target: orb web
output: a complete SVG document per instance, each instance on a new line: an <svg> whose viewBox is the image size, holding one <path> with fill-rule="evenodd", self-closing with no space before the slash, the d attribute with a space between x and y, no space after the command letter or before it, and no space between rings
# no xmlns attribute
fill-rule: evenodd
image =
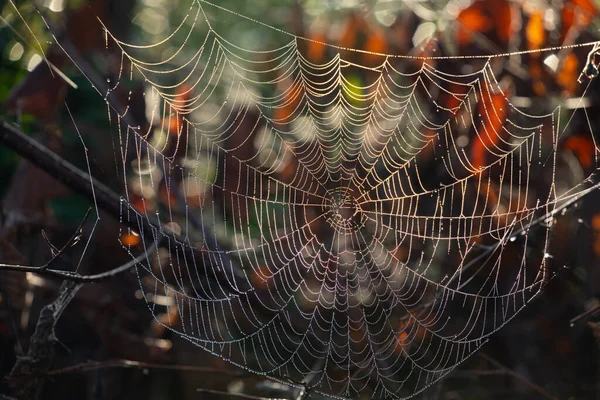
<svg viewBox="0 0 600 400"><path fill-rule="evenodd" d="M120 167L125 175L123 220L138 221L144 243L157 242L157 248L137 270L151 312L156 313L155 295L172 296L175 319L157 321L201 348L247 370L287 382L300 382L310 391L351 399L367 392L374 398L409 398L429 387L477 350L533 299L552 276L546 264L551 221L558 205L580 192L580 185L567 191L556 185L555 173L561 161L556 149L562 132L560 106L533 115L512 103L512 83L499 76L505 56L457 58L453 63L435 64L440 58L387 55L325 45L327 56L317 62L305 49L310 41L203 1L193 1L183 22L162 41L151 44L127 44L106 31L106 46L121 54L121 68L109 91L133 81L145 82L148 126L128 126L124 113L112 122L119 136ZM252 49L212 28L211 20L218 12L251 23L277 37L274 43ZM143 230L144 218L162 222L150 235ZM202 35L201 47L188 46L191 35ZM549 216L549 224L536 223Z"/></svg>

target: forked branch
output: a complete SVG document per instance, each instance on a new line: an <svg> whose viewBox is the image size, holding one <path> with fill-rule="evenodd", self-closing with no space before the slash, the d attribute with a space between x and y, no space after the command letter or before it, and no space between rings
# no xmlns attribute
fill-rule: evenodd
<svg viewBox="0 0 600 400"><path fill-rule="evenodd" d="M146 251L130 261L120 266L105 272L91 275L82 275L75 272L48 268L54 263L63 256L67 249L76 245L79 241L83 232L83 227L90 214L91 209L88 209L83 219L69 240L59 249L53 246L43 232L42 233L52 252L52 256L50 260L42 265L38 266L29 266L0 263L0 270L9 271L27 272L78 283L93 283L108 279L125 272L129 270L145 260L148 255L157 247L153 243Z"/></svg>

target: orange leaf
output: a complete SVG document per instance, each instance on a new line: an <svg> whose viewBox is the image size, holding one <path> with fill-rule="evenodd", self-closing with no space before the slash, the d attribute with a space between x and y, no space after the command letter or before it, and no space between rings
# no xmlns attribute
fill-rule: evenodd
<svg viewBox="0 0 600 400"><path fill-rule="evenodd" d="M324 61L325 54L327 47L326 43L327 39L325 34L322 32L314 32L309 35L309 39L307 47L307 57L311 62L316 63L320 63Z"/></svg>
<svg viewBox="0 0 600 400"><path fill-rule="evenodd" d="M408 333L404 332L402 332L398 337L396 351L398 352L402 352L408 345L409 344L408 339Z"/></svg>
<svg viewBox="0 0 600 400"><path fill-rule="evenodd" d="M165 125L170 135L179 136L184 126L184 117L180 111L185 109L189 102L192 92L192 88L187 84L183 84L178 89L173 100L171 100L172 106L168 116L165 119Z"/></svg>
<svg viewBox="0 0 600 400"><path fill-rule="evenodd" d="M595 16L597 16L599 12L592 0L566 0L561 13L562 24L561 31L561 42L565 42L564 41L571 29L576 29L578 30L590 24Z"/></svg>
<svg viewBox="0 0 600 400"><path fill-rule="evenodd" d="M412 317L408 319L400 322L396 331L399 333L396 345L395 352L401 353L408 349L415 341L420 341L425 337L426 333L425 328L421 325L415 327L416 322L415 322ZM412 336L411 338L408 332L411 332Z"/></svg>
<svg viewBox="0 0 600 400"><path fill-rule="evenodd" d="M165 184L162 181L158 191L158 197L162 204L167 205L174 209L178 209L178 200L173 190Z"/></svg>
<svg viewBox="0 0 600 400"><path fill-rule="evenodd" d="M269 278L273 275L269 268L265 267L261 267L252 274L251 279L252 285L256 288L263 289L268 287L269 283Z"/></svg>
<svg viewBox="0 0 600 400"><path fill-rule="evenodd" d="M596 214L595 214L592 219L592 227L593 227L595 231L600 231L600 213Z"/></svg>
<svg viewBox="0 0 600 400"><path fill-rule="evenodd" d="M366 24L363 18L356 14L352 13L347 18L339 40L339 46L346 48L353 48L357 47L357 41L359 33L364 31Z"/></svg>
<svg viewBox="0 0 600 400"><path fill-rule="evenodd" d="M137 211L142 214L146 213L148 211L147 208L150 208L147 200L143 197L137 194L133 193L131 194L130 195L129 202L133 208Z"/></svg>
<svg viewBox="0 0 600 400"><path fill-rule="evenodd" d="M571 151L577 158L581 164L582 167L586 169L591 168L594 162L595 151L596 151L594 144L591 138L587 136L572 136L567 139L563 145L564 149Z"/></svg>
<svg viewBox="0 0 600 400"><path fill-rule="evenodd" d="M385 54L388 50L387 38L384 31L376 27L371 26L363 16L356 13L352 13L347 17L338 42L339 46L343 48L352 48L366 51L358 55L367 66L376 66L382 63L384 58L378 54Z"/></svg>
<svg viewBox="0 0 600 400"><path fill-rule="evenodd" d="M464 46L472 42L473 35L477 34L481 34L503 46L507 45L512 35L512 12L508 0L477 0L468 7L461 11L458 16L457 40L459 45Z"/></svg>
<svg viewBox="0 0 600 400"><path fill-rule="evenodd" d="M532 57L529 61L529 73L531 77L532 81L532 86L534 93L538 96L543 96L546 92L546 87L543 81L543 76L544 72L542 68L541 61L540 57ZM538 52L533 54L539 54Z"/></svg>
<svg viewBox="0 0 600 400"><path fill-rule="evenodd" d="M544 25L543 15L539 12L533 12L529 18L526 28L526 35L527 45L528 49L540 49L546 42L546 31ZM532 53L536 55L539 55L539 53Z"/></svg>
<svg viewBox="0 0 600 400"><path fill-rule="evenodd" d="M559 70L556 75L556 81L570 96L574 95L576 91L579 86L578 79L580 73L579 62L578 57L573 53L569 53L563 61Z"/></svg>
<svg viewBox="0 0 600 400"><path fill-rule="evenodd" d="M472 163L475 168L480 168L487 165L487 154L496 147L500 141L501 137L502 128L505 121L508 105L507 96L501 91L495 92L491 92L488 86L482 86L482 97L478 105L478 111L481 116L480 127L478 131L472 147Z"/></svg>
<svg viewBox="0 0 600 400"><path fill-rule="evenodd" d="M490 2L492 13L492 17L496 25L496 33L502 44L507 45L512 35L512 13L509 2L505 0L491 0Z"/></svg>
<svg viewBox="0 0 600 400"><path fill-rule="evenodd" d="M594 242L593 249L594 247L594 253L598 256L600 256L600 242L599 238L596 238Z"/></svg>
<svg viewBox="0 0 600 400"><path fill-rule="evenodd" d="M385 36L383 32L379 30L372 30L368 36L363 50L371 52L364 54L364 59L366 64L372 66L378 65L382 63L383 59L379 54L385 54L387 50L388 45ZM370 54L372 53L379 53L377 54Z"/></svg>
<svg viewBox="0 0 600 400"><path fill-rule="evenodd" d="M472 5L461 11L457 18L459 24L457 30L457 40L459 45L468 45L472 40L472 35L476 32L482 32L487 30L493 22L486 16L482 13L482 6L483 2L474 2Z"/></svg>
<svg viewBox="0 0 600 400"><path fill-rule="evenodd" d="M444 107L450 110L453 110L452 113L455 117L458 113L463 97L468 91L466 87L457 83L451 83L448 92L442 92L442 103Z"/></svg>
<svg viewBox="0 0 600 400"><path fill-rule="evenodd" d="M294 115L298 112L298 108L303 97L304 91L301 82L295 81L288 79L281 82L280 88L281 93L285 93L284 102L274 110L273 119L274 122L284 124L288 123L292 120Z"/></svg>
<svg viewBox="0 0 600 400"><path fill-rule="evenodd" d="M120 240L123 246L132 247L137 245L141 242L140 235L132 231L132 233L124 233L120 235Z"/></svg>

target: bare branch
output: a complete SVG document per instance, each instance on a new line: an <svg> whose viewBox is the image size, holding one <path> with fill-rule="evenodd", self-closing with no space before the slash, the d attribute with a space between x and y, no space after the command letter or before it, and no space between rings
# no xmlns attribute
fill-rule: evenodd
<svg viewBox="0 0 600 400"><path fill-rule="evenodd" d="M243 393L233 393L216 390L206 389L200 388L196 390L200 393L207 393L219 395L225 397L234 397L251 400L288 400L286 399L264 397L248 395Z"/></svg>
<svg viewBox="0 0 600 400"><path fill-rule="evenodd" d="M49 371L47 374L51 376L72 373L92 371L108 368L139 368L165 370L169 370L215 374L222 374L237 377L247 376L249 373L242 371L228 371L221 368L201 367L186 365L172 365L152 363L123 359L99 361L91 361Z"/></svg>
<svg viewBox="0 0 600 400"><path fill-rule="evenodd" d="M28 266L5 264L0 264L0 270L27 272L34 273L42 276L60 279L80 283L94 283L114 277L129 270L145 260L149 253L155 250L156 246L153 244L146 251L130 261L120 266L105 272L91 275L82 275L78 273L67 271L46 268L46 264L42 266Z"/></svg>
<svg viewBox="0 0 600 400"><path fill-rule="evenodd" d="M116 218L119 218L121 211L120 197L108 187L100 182L91 179L90 175L82 171L31 137L22 132L19 128L3 120L0 120L0 141L33 164L42 169L59 181L91 201L93 201L95 191L98 207L106 211Z"/></svg>
<svg viewBox="0 0 600 400"><path fill-rule="evenodd" d="M45 306L41 311L37 322L35 331L31 337L29 349L26 356L18 358L7 378L8 383L17 398L27 400L35 398L44 378L45 373L50 366L55 353L54 345L57 341L54 332L56 324L62 313L76 294L82 285L71 281L63 283L57 298L51 303Z"/></svg>
<svg viewBox="0 0 600 400"><path fill-rule="evenodd" d="M558 400L557 397L550 394L544 389L538 385L532 382L528 379L520 374L498 362L498 361L482 352L480 352L479 356L495 367L502 371L507 375L512 377L518 380L523 383L531 389L543 396L549 399Z"/></svg>
<svg viewBox="0 0 600 400"><path fill-rule="evenodd" d="M61 182L96 204L101 209L108 212L111 216L137 231L141 230L150 237L155 237L157 232L169 231L169 236L181 243L185 251L190 253L190 257L194 257L198 250L185 244L187 240L163 227L160 221L153 215L147 215L137 218L120 218L123 212L130 210L137 215L137 211L127 201L123 201L115 192L105 185L79 169L37 141L24 133L17 127L0 118L0 142L5 144L33 164L39 167ZM48 269L46 275L81 282L92 282L115 276L109 272L91 276L82 276L78 274ZM194 226L203 233L204 240L211 245L216 246L217 241L208 228L202 226L201 222L196 217L191 217ZM28 272L40 273L42 268L29 266L0 264L0 269ZM226 278L211 275L210 280L217 280L221 283L226 285L230 284ZM221 254L218 256L227 261L227 254ZM116 274L122 272L121 267L116 270ZM155 246L161 246L160 240Z"/></svg>
<svg viewBox="0 0 600 400"><path fill-rule="evenodd" d="M570 321L570 325L574 325L577 322L582 319L587 318L597 313L600 313L600 305L597 305L597 306L590 309L571 319Z"/></svg>
<svg viewBox="0 0 600 400"><path fill-rule="evenodd" d="M29 266L10 264L4 264L0 263L0 270L10 271L27 272L38 274L44 276L65 280L78 283L92 283L108 279L127 271L144 261L149 254L156 249L156 245L154 244L147 248L146 251L130 261L120 266L108 271L92 275L82 275L78 273L69 271L59 270L49 268L54 262L63 256L66 250L78 243L83 231L83 227L91 212L91 207L87 211L79 225L69 240L61 248L57 250L55 246L50 243L45 233L42 233L53 254L51 260L40 266Z"/></svg>
<svg viewBox="0 0 600 400"><path fill-rule="evenodd" d="M57 260L62 257L67 248L74 246L80 239L83 230L83 226L89 217L91 210L89 207L78 227L70 238L63 247L57 250L55 246L51 244L44 231L42 229L42 234L47 243L50 247L52 251L52 258L45 264L39 267L40 270L44 270L48 268ZM1 268L3 264L0 264L0 268Z"/></svg>

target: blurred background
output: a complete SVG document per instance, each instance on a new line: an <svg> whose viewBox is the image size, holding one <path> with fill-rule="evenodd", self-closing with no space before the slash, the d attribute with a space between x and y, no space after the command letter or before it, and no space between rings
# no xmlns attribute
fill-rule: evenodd
<svg viewBox="0 0 600 400"><path fill-rule="evenodd" d="M0 116L86 172L89 153L90 173L121 196L124 180L128 180L134 206L136 198L153 200L148 207L158 210L171 201L169 191L158 186L152 194L132 176L123 176L118 161L119 144L107 104L90 83L114 82L121 73L120 53L109 46L98 17L115 36L136 44L156 43L175 29L190 13L188 0L0 0ZM495 0L461 1L261 0L213 0L213 3L250 18L245 20L213 7L205 8L213 29L246 48L258 49L284 46L290 38L256 24L255 20L315 41L302 42L302 51L314 62L325 62L333 51L318 42L381 53L418 56L495 54L598 41L600 6L595 0L517 1ZM542 294L478 352L418 399L600 399L598 356L600 285L600 211L597 207L600 195L593 193L552 223L552 264L557 274ZM82 288L55 328L60 343L36 397L42 399L160 399L235 398L241 395L298 399L297 390L250 374L204 352L160 325L151 317L135 273L128 273L117 278ZM509 56L497 76L510 81L512 103L533 113L549 112L559 104L574 115L558 150L568 166L557 172L558 184L570 188L596 170L596 141L600 102L597 81L579 83L581 70L587 65L589 46L546 53ZM25 160L0 141L0 264L42 265L53 255L41 233L43 229L57 247L67 241L93 203ZM31 274L0 271L0 376L7 376L18 357L25 354L41 308L56 297L60 282ZM85 226L88 247L74 246L56 263L55 268L93 273L106 270L131 260L121 243L139 251L140 237L120 224L119 215L101 212L98 225L95 210ZM143 131L153 132L148 88L142 80L131 79L114 90L113 96L126 105ZM183 58L198 51L208 27L200 22L192 36L178 35L165 46L147 49L144 60L165 58L185 42ZM431 61L432 67L463 74L480 65L478 60ZM167 133L155 132L149 140L181 158ZM166 295L151 299L158 305L157 320L175 318L165 310L174 300ZM193 168L209 175L218 173L210 162L197 157ZM365 53L352 53L353 61L365 65L376 62ZM373 78L366 73L354 74L356 85L366 85ZM226 228L216 225L216 238L227 245ZM4 379L0 384L0 393L10 393L11 385ZM51 72L42 54L65 76ZM70 60L52 37L78 59ZM590 120L572 110L585 106ZM196 199L208 189L197 187ZM142 363L134 365L119 360L132 360ZM69 106L75 126L64 104Z"/></svg>

